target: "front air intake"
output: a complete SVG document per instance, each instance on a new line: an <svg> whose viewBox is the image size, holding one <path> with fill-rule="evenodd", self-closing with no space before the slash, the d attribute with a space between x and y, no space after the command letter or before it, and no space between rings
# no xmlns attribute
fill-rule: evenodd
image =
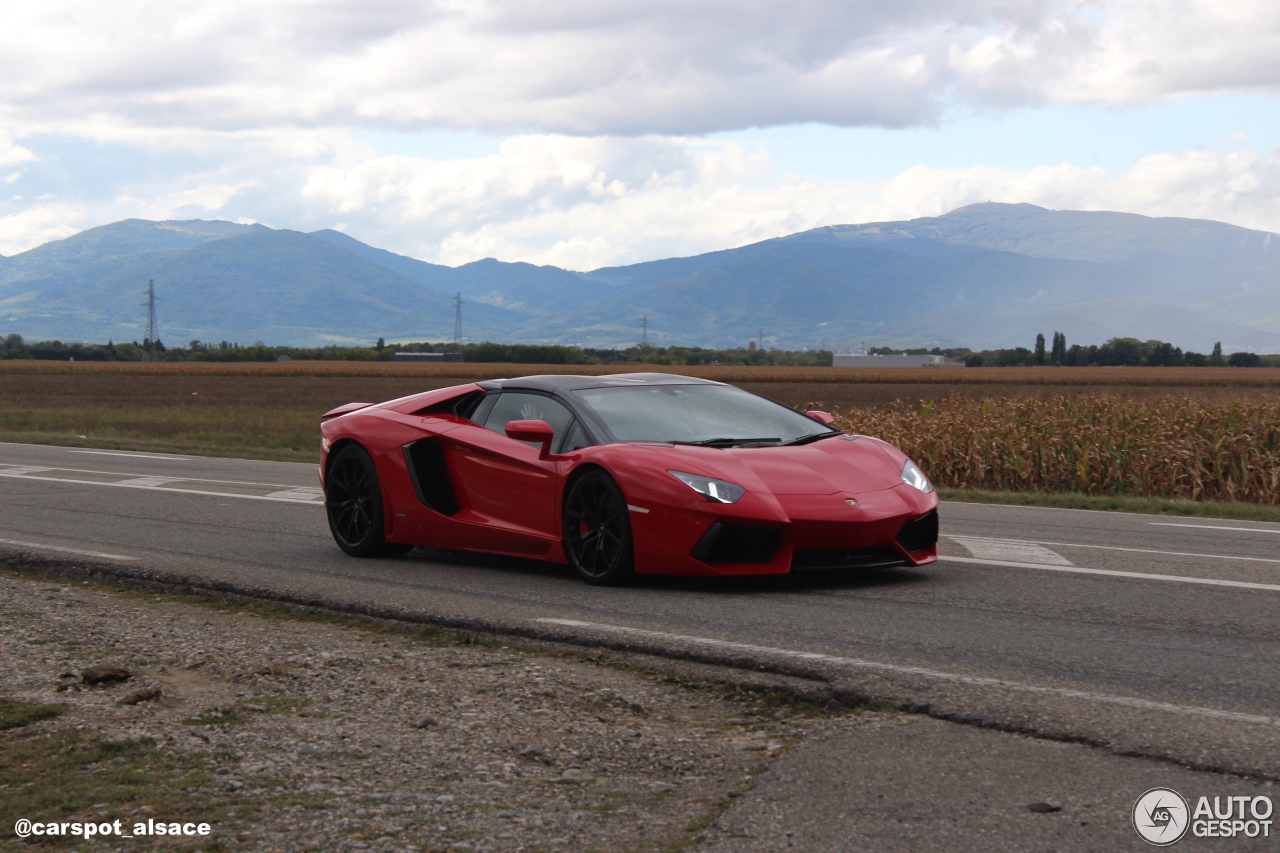
<svg viewBox="0 0 1280 853"><path fill-rule="evenodd" d="M925 515L905 522L897 536L897 541L910 553L915 553L929 549L937 544L939 535L939 522L937 510L933 510Z"/></svg>
<svg viewBox="0 0 1280 853"><path fill-rule="evenodd" d="M906 562L901 553L891 546L881 546L872 548L837 550L798 550L793 554L791 571L814 571L852 569L877 569L903 566Z"/></svg>
<svg viewBox="0 0 1280 853"><path fill-rule="evenodd" d="M772 561L782 543L783 534L780 529L754 526L727 524L718 521L711 527L691 553L692 556L708 564L764 564Z"/></svg>

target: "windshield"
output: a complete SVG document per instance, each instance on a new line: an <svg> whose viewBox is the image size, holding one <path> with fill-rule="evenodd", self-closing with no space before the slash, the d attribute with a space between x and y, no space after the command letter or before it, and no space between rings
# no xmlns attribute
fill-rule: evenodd
<svg viewBox="0 0 1280 853"><path fill-rule="evenodd" d="M730 386L710 385L653 385L579 390L572 392L593 411L619 441L706 442L718 439L742 440L756 438L785 443L805 436L829 432L827 427L784 406Z"/></svg>

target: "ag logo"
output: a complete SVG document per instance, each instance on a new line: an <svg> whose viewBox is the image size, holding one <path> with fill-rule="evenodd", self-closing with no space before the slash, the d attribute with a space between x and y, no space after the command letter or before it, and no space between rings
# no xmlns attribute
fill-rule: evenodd
<svg viewBox="0 0 1280 853"><path fill-rule="evenodd" d="M1145 841L1156 846L1172 845L1182 839L1188 830L1190 817L1187 802L1178 792L1168 788L1153 788L1142 795L1134 805L1132 816L1134 828Z"/></svg>

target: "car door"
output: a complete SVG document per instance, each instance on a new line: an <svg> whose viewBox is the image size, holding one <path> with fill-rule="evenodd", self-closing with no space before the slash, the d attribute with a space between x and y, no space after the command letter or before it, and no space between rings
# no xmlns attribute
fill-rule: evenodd
<svg viewBox="0 0 1280 853"><path fill-rule="evenodd" d="M508 391L500 393L484 415L480 424L460 427L449 434L453 450L452 468L457 472L457 482L472 521L516 534L536 538L542 542L560 539L558 503L558 478L556 462L540 459L540 447L508 438L505 434L505 425L514 420L544 420L556 430L555 449L573 418L572 413L561 403L548 396L529 392Z"/></svg>

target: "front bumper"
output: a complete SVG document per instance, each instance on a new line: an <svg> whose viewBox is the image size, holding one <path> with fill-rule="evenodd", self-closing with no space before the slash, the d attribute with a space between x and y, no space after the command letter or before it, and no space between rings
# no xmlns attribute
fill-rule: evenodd
<svg viewBox="0 0 1280 853"><path fill-rule="evenodd" d="M702 576L784 574L794 571L829 569L862 569L929 564L937 560L937 495L902 486L860 494L754 496L755 500L730 505L695 501L673 503L669 496L629 495L638 573Z"/></svg>

